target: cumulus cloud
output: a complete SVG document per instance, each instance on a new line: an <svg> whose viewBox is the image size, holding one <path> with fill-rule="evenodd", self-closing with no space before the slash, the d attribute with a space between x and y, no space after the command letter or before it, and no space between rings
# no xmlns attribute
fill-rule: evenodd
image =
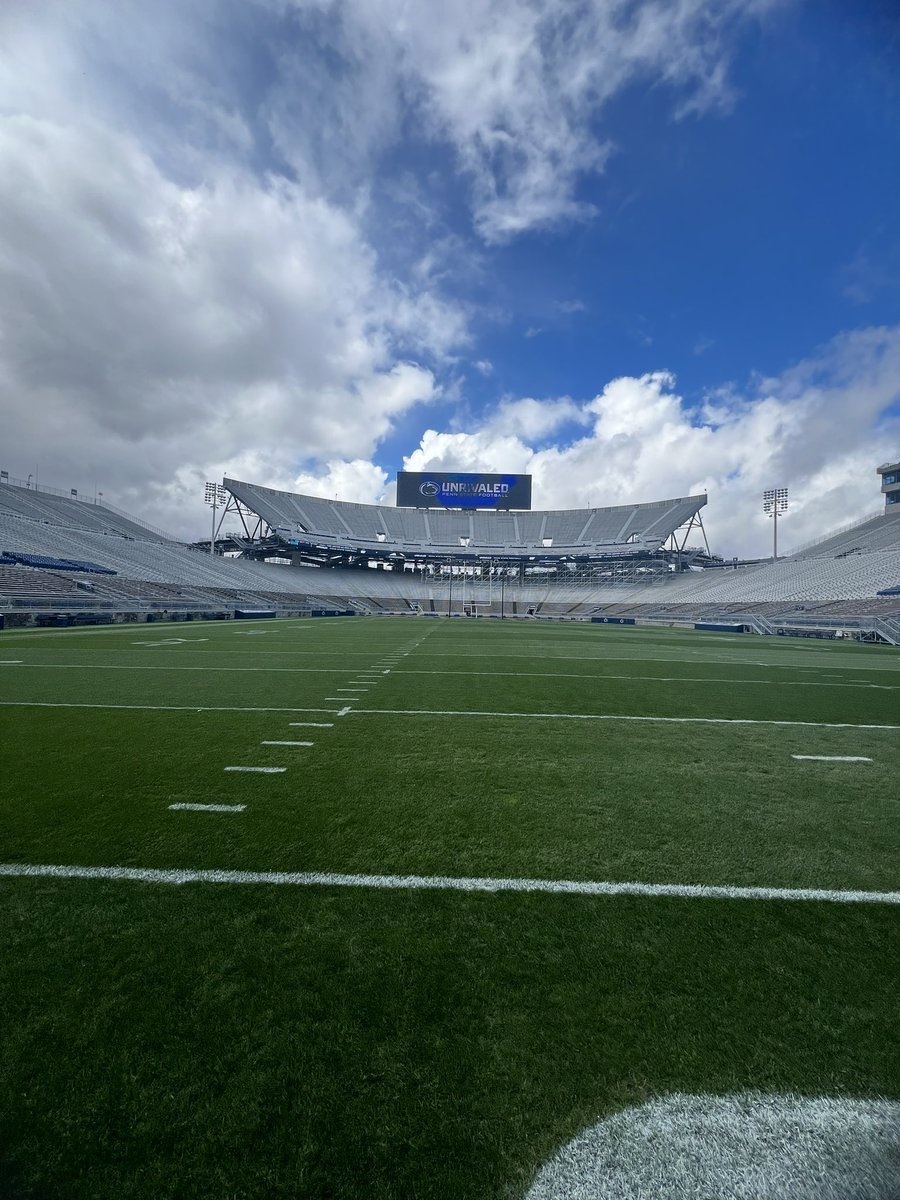
<svg viewBox="0 0 900 1200"><path fill-rule="evenodd" d="M488 429L501 434L513 434L539 444L550 434L569 422L584 424L588 419L584 411L569 397L547 400L529 398L504 400L489 418Z"/></svg>
<svg viewBox="0 0 900 1200"><path fill-rule="evenodd" d="M699 410L688 405L677 390L675 377L663 371L612 380L592 399L577 407L571 400L525 401L506 406L510 421L493 417L467 432L425 431L418 448L404 461L408 470L518 471L534 474L535 506L553 508L617 504L709 492L709 505L703 516L715 551L728 555L767 554L772 532L761 512L761 492L770 487L788 486L792 504L782 529L782 546L801 543L881 507L874 467L892 454L900 438L900 327L867 329L839 336L820 352L776 377L755 379L742 393L730 387L713 394ZM539 448L535 443L563 417L590 425L586 435Z"/></svg>
<svg viewBox="0 0 900 1200"><path fill-rule="evenodd" d="M381 502L384 496L387 482L387 474L384 470L367 460L358 459L350 461L338 460L328 462L325 474L302 473L293 480L292 489L302 494L331 499L336 498L342 501L371 504Z"/></svg>
<svg viewBox="0 0 900 1200"><path fill-rule="evenodd" d="M343 205L283 174L253 171L237 156L221 154L221 138L195 144L179 129L177 163L166 160L155 137L129 125L127 106L114 104L112 80L124 66L116 39L94 46L103 9L87 4L77 17L59 8L60 26L39 37L23 6L6 11L5 26L29 69L17 72L7 59L0 69L0 376L6 469L16 476L38 467L43 481L90 491L95 485L122 506L151 513L157 522L190 537L199 484L225 470L288 487L304 464L370 457L399 416L441 394L434 370L468 336L465 309L422 282L400 279L384 269L364 231L359 207ZM203 137L220 91L205 75L191 104L206 104ZM172 105L188 92L188 65L177 63L167 84ZM166 53L166 19L148 33L150 61ZM73 81L78 74L99 77L81 88ZM67 92L84 100L83 108L66 102ZM134 29L124 42L134 48Z"/></svg>
<svg viewBox="0 0 900 1200"><path fill-rule="evenodd" d="M263 445L270 447L266 476L286 478L293 463L333 455L369 456L399 414L436 395L432 370L397 358L398 347L444 348L453 321L433 298L421 304L377 275L373 256L346 215L282 179L259 184L233 172L191 189L169 181L131 141L102 128L76 130L42 119L15 115L0 122L0 224L7 234L0 252L0 307L5 395L18 398L7 418L7 435L26 462L41 461L46 476L63 471L97 474L120 493L135 476L158 480L175 465L195 461L201 473L242 461Z"/></svg>

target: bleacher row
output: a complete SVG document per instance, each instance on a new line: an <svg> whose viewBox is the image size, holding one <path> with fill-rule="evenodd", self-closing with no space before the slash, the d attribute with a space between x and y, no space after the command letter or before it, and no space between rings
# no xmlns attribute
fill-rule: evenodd
<svg viewBox="0 0 900 1200"><path fill-rule="evenodd" d="M256 513L286 540L300 540L338 549L394 548L407 553L448 552L462 548L524 557L548 549L578 553L613 551L620 555L656 549L706 503L706 495L676 498L645 504L573 510L502 512L405 509L328 500L271 489L227 478L224 485L242 503Z"/></svg>

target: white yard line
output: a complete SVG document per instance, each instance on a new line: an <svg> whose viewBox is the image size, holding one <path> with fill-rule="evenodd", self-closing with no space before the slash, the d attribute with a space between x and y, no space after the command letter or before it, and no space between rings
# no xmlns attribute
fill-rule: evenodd
<svg viewBox="0 0 900 1200"><path fill-rule="evenodd" d="M168 806L169 810L176 811L200 811L223 812L241 812L246 809L246 805L240 804L235 805L213 804L185 803L176 803Z"/></svg>
<svg viewBox="0 0 900 1200"><path fill-rule="evenodd" d="M0 665L24 665L23 660L0 660Z"/></svg>
<svg viewBox="0 0 900 1200"><path fill-rule="evenodd" d="M259 744L269 746L309 747L314 746L315 742L310 741L270 740L264 740Z"/></svg>
<svg viewBox="0 0 900 1200"><path fill-rule="evenodd" d="M220 706L120 704L60 702L0 701L0 707L10 707L75 708L109 710L160 711L189 712L197 713L210 712L267 712L290 713L333 713L337 711L329 708ZM332 697L337 700L342 698Z"/></svg>
<svg viewBox="0 0 900 1200"><path fill-rule="evenodd" d="M25 864L0 864L0 877L45 877L120 880L164 884L203 883L341 887L439 891L541 893L609 897L632 896L640 897L723 900L801 901L900 905L900 892L778 887L563 880L512 878L345 874L324 872L283 872L197 869L161 869L126 867Z"/></svg>
<svg viewBox="0 0 900 1200"><path fill-rule="evenodd" d="M546 672L466 671L423 671L403 667L396 673L404 675L437 675L443 677L457 676L568 679L576 679L591 683L600 683L608 680L634 683L649 682L699 683L706 685L717 684L730 687L735 684L794 687L825 687L874 688L880 690L900 690L900 685L880 685L863 681L855 681L836 684L816 681L777 680L765 679L738 679L726 677L702 677L664 676Z"/></svg>
<svg viewBox="0 0 900 1200"><path fill-rule="evenodd" d="M256 767L258 766L227 766L223 768L225 772L248 773L262 773L267 774L282 773L286 772L287 768L278 766Z"/></svg>
<svg viewBox="0 0 900 1200"><path fill-rule="evenodd" d="M851 762L849 763L862 762L870 763L873 761L871 757L853 756L836 756L814 755L801 755L795 754L790 756L795 760L808 761L839 762Z"/></svg>
<svg viewBox="0 0 900 1200"><path fill-rule="evenodd" d="M845 688L887 690L900 690L900 685L882 685L865 681L836 683L832 682L758 679L737 679L725 677L699 677L547 672L481 671L431 671L408 669L395 662L380 672L383 676L393 668L403 675L470 676L525 678L545 678L576 679L591 683L598 683L609 680L633 683L652 682L696 683L729 686L736 684L742 685ZM21 660L0 661L0 665L26 665L32 669L72 669L82 671L94 670L139 672L144 671L218 673L282 673L347 674L347 668L317 668L222 666L190 666L102 664L38 663ZM363 680L364 683L378 680Z"/></svg>
<svg viewBox="0 0 900 1200"><path fill-rule="evenodd" d="M308 727L333 728L333 722L289 722L288 724L292 727Z"/></svg>
<svg viewBox="0 0 900 1200"><path fill-rule="evenodd" d="M360 698L356 696L335 696L333 697L324 697L325 700L335 701L339 701L356 700ZM343 715L339 713L338 715Z"/></svg>
<svg viewBox="0 0 900 1200"><path fill-rule="evenodd" d="M900 725L821 722L768 719L649 716L613 714L591 714L457 710L400 710L371 708L353 710L355 715L386 715L493 718L506 719L552 719L692 724L752 725L824 728L834 729L899 730Z"/></svg>
<svg viewBox="0 0 900 1200"><path fill-rule="evenodd" d="M533 652L460 652L452 651L426 652L424 658L447 657L457 659L540 659L548 661L615 662L644 663L689 663L693 665L753 665L775 670L793 670L817 674L825 670L833 671L837 665L833 662L813 666L802 662L789 663L773 661L747 660L720 657L699 652L688 657L674 656L657 657L650 655L591 655L583 653L549 654L538 644ZM878 661L871 659L867 662L840 662L840 670L879 671L900 672L900 665L888 665L884 660Z"/></svg>
<svg viewBox="0 0 900 1200"><path fill-rule="evenodd" d="M88 670L161 671L184 672L247 673L289 673L342 674L352 673L346 668L301 668L265 666L257 667L233 666L171 666L155 664L150 665L44 663L22 663L32 668Z"/></svg>

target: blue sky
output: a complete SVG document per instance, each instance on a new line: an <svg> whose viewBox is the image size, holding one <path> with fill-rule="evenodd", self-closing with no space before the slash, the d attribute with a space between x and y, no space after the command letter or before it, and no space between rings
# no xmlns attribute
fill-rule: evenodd
<svg viewBox="0 0 900 1200"><path fill-rule="evenodd" d="M188 538L203 532L202 482L226 472L260 483L368 502L392 502L392 478L401 467L532 471L538 507L643 502L706 488L712 547L724 554L764 552L770 534L758 503L762 488L788 485L794 497L784 542L797 544L879 507L874 465L900 453L900 23L889 3L824 0L566 0L209 0L35 5L9 0L0 13L0 34L12 51L0 67L0 405L3 469L61 487L99 485L108 499Z"/></svg>

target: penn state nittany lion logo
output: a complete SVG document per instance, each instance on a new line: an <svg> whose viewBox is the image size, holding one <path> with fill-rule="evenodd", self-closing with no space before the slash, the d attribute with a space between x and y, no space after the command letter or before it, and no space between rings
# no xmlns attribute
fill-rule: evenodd
<svg viewBox="0 0 900 1200"><path fill-rule="evenodd" d="M428 497L433 497L438 495L440 489L438 484L433 481L425 481L420 486L419 490L422 495Z"/></svg>

